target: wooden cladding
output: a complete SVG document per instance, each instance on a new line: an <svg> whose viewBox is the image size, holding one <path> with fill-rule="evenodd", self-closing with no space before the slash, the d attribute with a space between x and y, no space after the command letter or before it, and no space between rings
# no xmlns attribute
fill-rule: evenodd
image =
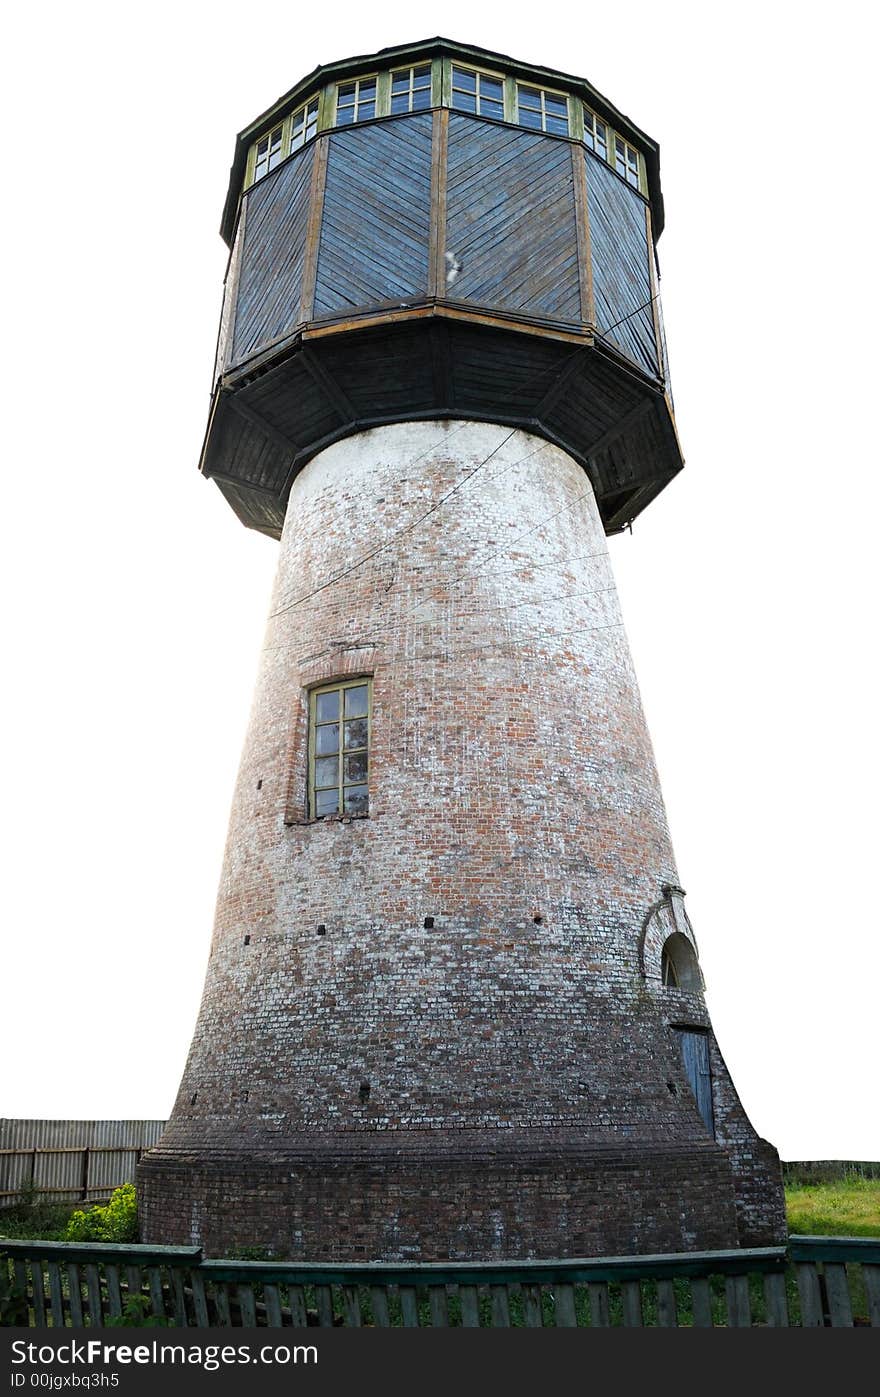
<svg viewBox="0 0 880 1397"><path fill-rule="evenodd" d="M431 205L432 121L430 114L418 114L405 120L335 134L327 139L329 155L317 268L317 278L312 319L341 314L386 301L406 299L427 294Z"/></svg>
<svg viewBox="0 0 880 1397"><path fill-rule="evenodd" d="M226 334L217 375L242 364L312 321L408 307L444 298L485 311L540 319L577 331L594 326L642 372L662 378L655 325L650 244L643 201L602 163L571 143L548 139L543 133L477 120L445 108L324 134L247 193L241 216L248 226L235 240L236 279L231 277L223 324L234 324L234 335Z"/></svg>
<svg viewBox="0 0 880 1397"><path fill-rule="evenodd" d="M248 199L244 214L246 225L238 281L232 361L238 361L290 331L302 319L302 296L309 211L315 201L309 197L316 146L310 146L302 154L279 170L277 176L255 187Z"/></svg>
<svg viewBox="0 0 880 1397"><path fill-rule="evenodd" d="M652 269L653 250L649 245L643 206L608 168L597 160L585 156L592 273L596 304L597 333L604 337L629 359L647 372L660 375L658 348L654 327Z"/></svg>
<svg viewBox="0 0 880 1397"><path fill-rule="evenodd" d="M569 147L537 133L500 126L485 126L455 112L449 119L446 238L448 251L459 271L450 294L457 300L570 323L584 323L586 319L580 300L576 219Z"/></svg>
<svg viewBox="0 0 880 1397"><path fill-rule="evenodd" d="M248 192L243 203L227 280L216 371L216 393L200 466L218 482L244 523L277 536L292 479L309 458L333 440L372 425L429 417L470 417L522 426L559 444L590 470L608 529L619 529L633 518L681 466L662 360L651 232L644 199L580 144L436 106L431 110L321 133Z"/></svg>

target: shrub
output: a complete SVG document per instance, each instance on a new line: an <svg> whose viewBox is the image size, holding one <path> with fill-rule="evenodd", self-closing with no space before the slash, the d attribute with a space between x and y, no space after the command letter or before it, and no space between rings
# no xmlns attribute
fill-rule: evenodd
<svg viewBox="0 0 880 1397"><path fill-rule="evenodd" d="M72 1215L66 1229L65 1240L72 1241L119 1242L119 1243L136 1241L138 1236L137 1209L135 1185L128 1182L115 1190L106 1206L95 1205L87 1210L77 1210Z"/></svg>
<svg viewBox="0 0 880 1397"><path fill-rule="evenodd" d="M145 1296L137 1295L129 1295L125 1301L121 1315L117 1317L108 1317L105 1321L105 1327L173 1327L171 1322L168 1318L148 1314L149 1302Z"/></svg>

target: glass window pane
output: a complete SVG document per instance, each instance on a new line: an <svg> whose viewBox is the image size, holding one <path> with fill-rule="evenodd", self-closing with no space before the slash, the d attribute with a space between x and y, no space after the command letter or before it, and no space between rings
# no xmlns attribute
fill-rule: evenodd
<svg viewBox="0 0 880 1397"><path fill-rule="evenodd" d="M476 93L476 74L468 70L453 67L452 71L453 81L453 86L458 89L472 93Z"/></svg>
<svg viewBox="0 0 880 1397"><path fill-rule="evenodd" d="M396 95L392 95L391 104L391 114L397 114L410 111L410 103L409 94L408 92L400 96Z"/></svg>
<svg viewBox="0 0 880 1397"><path fill-rule="evenodd" d="M530 87L520 86L518 90L521 104L541 110L541 91Z"/></svg>
<svg viewBox="0 0 880 1397"><path fill-rule="evenodd" d="M340 715L340 692L339 689L318 693L316 697L316 717L318 722L333 721L338 719Z"/></svg>
<svg viewBox="0 0 880 1397"><path fill-rule="evenodd" d="M536 112L525 108L521 108L519 114L519 124L523 126L538 130L542 129L542 122L540 112ZM484 107L484 114L489 115L495 114Z"/></svg>
<svg viewBox="0 0 880 1397"><path fill-rule="evenodd" d="M430 107L431 103L430 84L427 88L418 89L413 92L412 110L423 110Z"/></svg>
<svg viewBox="0 0 880 1397"><path fill-rule="evenodd" d="M346 718L353 718L366 716L368 712L368 688L365 684L345 690L344 714Z"/></svg>
<svg viewBox="0 0 880 1397"><path fill-rule="evenodd" d="M418 86L430 82L431 72L431 64L425 64L412 69L414 85Z"/></svg>
<svg viewBox="0 0 880 1397"><path fill-rule="evenodd" d="M392 93L408 92L410 84L410 75L409 71L392 74Z"/></svg>
<svg viewBox="0 0 880 1397"><path fill-rule="evenodd" d="M373 118L375 114L375 103L371 101L360 103L358 109L358 120L367 120Z"/></svg>
<svg viewBox="0 0 880 1397"><path fill-rule="evenodd" d="M353 101L357 85L352 83L339 86L339 102Z"/></svg>
<svg viewBox="0 0 880 1397"><path fill-rule="evenodd" d="M344 794L344 810L349 813L366 813L368 806L368 788L365 784L346 788Z"/></svg>
<svg viewBox="0 0 880 1397"><path fill-rule="evenodd" d="M503 102L503 85L499 82L488 78L482 77L480 83L480 96L494 101Z"/></svg>
<svg viewBox="0 0 880 1397"><path fill-rule="evenodd" d="M480 114L498 119L503 119L503 104L481 98L480 109Z"/></svg>
<svg viewBox="0 0 880 1397"><path fill-rule="evenodd" d="M337 813L339 809L339 797L337 789L330 790L316 791L315 800L315 812L317 816L323 816L328 814Z"/></svg>
<svg viewBox="0 0 880 1397"><path fill-rule="evenodd" d="M338 125L343 125L352 124L354 120L354 108L350 106L337 109L337 114L336 121Z"/></svg>
<svg viewBox="0 0 880 1397"><path fill-rule="evenodd" d="M368 724L366 719L358 719L344 724L344 750L349 751L361 748L366 748L368 739Z"/></svg>
<svg viewBox="0 0 880 1397"><path fill-rule="evenodd" d="M567 102L565 98L551 94L545 94L545 108L547 112L559 116L567 116Z"/></svg>
<svg viewBox="0 0 880 1397"><path fill-rule="evenodd" d="M457 91L453 93L453 100L452 105L456 109L471 113L476 113L476 96L466 93Z"/></svg>
<svg viewBox="0 0 880 1397"><path fill-rule="evenodd" d="M318 758L315 762L315 783L316 787L338 786L339 782L338 759L334 756Z"/></svg>
<svg viewBox="0 0 880 1397"><path fill-rule="evenodd" d="M316 754L325 755L339 751L339 723L317 726L316 733Z"/></svg>
<svg viewBox="0 0 880 1397"><path fill-rule="evenodd" d="M591 150L595 148L594 143L593 135L591 130L588 127L585 131L585 143Z"/></svg>
<svg viewBox="0 0 880 1397"><path fill-rule="evenodd" d="M567 117L560 117L554 116L548 113L546 120L546 130L553 133L567 135L568 133L568 124Z"/></svg>
<svg viewBox="0 0 880 1397"><path fill-rule="evenodd" d="M344 758L344 780L345 784L352 783L365 782L368 774L368 757L366 751L353 755L349 755Z"/></svg>

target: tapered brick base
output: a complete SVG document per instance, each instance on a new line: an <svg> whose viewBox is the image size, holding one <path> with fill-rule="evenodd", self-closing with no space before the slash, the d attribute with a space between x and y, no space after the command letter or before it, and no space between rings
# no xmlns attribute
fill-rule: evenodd
<svg viewBox="0 0 880 1397"><path fill-rule="evenodd" d="M555 445L490 424L429 422L375 429L327 448L305 466L291 492L266 643L235 796L202 1007L167 1134L140 1167L142 1235L153 1242L198 1241L214 1252L254 1245L305 1258L561 1256L698 1249L777 1240L785 1221L775 1156L746 1119L711 1031L649 739L619 609L602 525L585 471ZM360 676L373 681L368 815L314 820L307 799L309 690ZM706 1042L710 1101L699 1110L682 1060L680 1028ZM664 982L663 953L673 937L694 963L690 980L676 989Z"/></svg>
<svg viewBox="0 0 880 1397"><path fill-rule="evenodd" d="M506 1159L504 1147L488 1138L471 1143L465 1158L459 1141L450 1142L448 1153L438 1156L438 1141L430 1136L408 1142L404 1158L397 1147L370 1141L340 1143L331 1161L320 1157L320 1146L310 1154L173 1155L153 1150L138 1175L144 1234L175 1244L202 1244L208 1254L221 1255L245 1246L257 1247L281 1258L309 1260L382 1259L387 1260L506 1259L670 1252L733 1247L740 1243L731 1170L724 1153L709 1142L689 1149L642 1147L579 1153L571 1143L551 1135L543 1138L538 1155L528 1158L529 1142L515 1141L521 1157Z"/></svg>

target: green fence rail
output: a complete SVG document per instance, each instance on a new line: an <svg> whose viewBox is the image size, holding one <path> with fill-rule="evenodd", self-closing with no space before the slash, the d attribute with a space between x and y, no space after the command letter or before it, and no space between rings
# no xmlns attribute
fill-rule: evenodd
<svg viewBox="0 0 880 1397"><path fill-rule="evenodd" d="M39 1328L161 1323L173 1327L590 1327L851 1327L858 1324L880 1328L880 1239L791 1236L789 1246L682 1254L533 1262L408 1264L375 1263L307 1264L204 1259L199 1248L0 1240L0 1323Z"/></svg>

